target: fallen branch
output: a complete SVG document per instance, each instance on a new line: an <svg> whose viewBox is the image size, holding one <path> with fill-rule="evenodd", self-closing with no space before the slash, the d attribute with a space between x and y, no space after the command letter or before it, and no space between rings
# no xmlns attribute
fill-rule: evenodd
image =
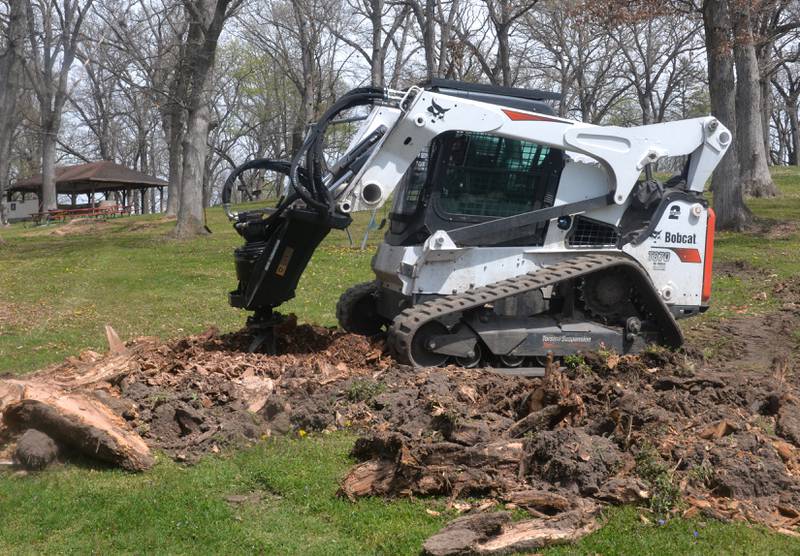
<svg viewBox="0 0 800 556"><path fill-rule="evenodd" d="M450 556L466 554L488 555L492 556L539 549L547 546L573 542L598 529L600 525L595 518L599 506L587 505L582 508L561 514L553 518L541 518L512 522L511 515L507 512L497 512L486 514L475 514L456 519L426 541L423 546L423 553L432 556Z"/></svg>
<svg viewBox="0 0 800 556"><path fill-rule="evenodd" d="M80 393L68 393L55 387L31 383L25 386L21 399L5 406L2 417L2 424L13 430L21 432L26 429L35 429L45 433L61 445L75 450L90 458L115 465L131 471L143 471L153 466L154 460L148 447L140 436L129 428L125 422L102 403Z"/></svg>

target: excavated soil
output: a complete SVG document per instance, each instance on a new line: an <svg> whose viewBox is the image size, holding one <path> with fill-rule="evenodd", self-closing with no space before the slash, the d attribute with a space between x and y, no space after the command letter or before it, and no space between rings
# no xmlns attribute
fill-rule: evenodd
<svg viewBox="0 0 800 556"><path fill-rule="evenodd" d="M478 497L528 511L537 518L605 504L637 503L660 513L703 514L723 519L745 519L794 533L800 517L800 285L772 280L766 287L780 299L780 309L765 315L736 317L691 328L685 348L677 352L654 348L636 357L596 352L563 367L549 364L545 378L523 378L461 368L413 369L395 362L383 352L382 342L289 321L278 330L278 356L245 353L250 340L246 332L222 335L212 331L168 343L143 337L126 344L125 364L115 373L104 372L103 380L72 386L90 393L117 413L148 445L180 461L192 461L225 448L255 442L272 435L348 429L359 434L351 453L358 462L341 482L340 493L346 497L438 495L451 498ZM60 384L117 356L87 353L34 375ZM730 272L758 272L745 267Z"/></svg>
<svg viewBox="0 0 800 556"><path fill-rule="evenodd" d="M775 240L781 240L789 238L798 232L799 227L796 222L788 221L778 221L770 219L759 219L756 224L755 229L756 233L763 235L766 239Z"/></svg>
<svg viewBox="0 0 800 556"><path fill-rule="evenodd" d="M76 235L87 235L98 234L107 231L111 225L109 221L105 220L99 220L95 218L77 218L57 226L49 232L49 235L61 237Z"/></svg>
<svg viewBox="0 0 800 556"><path fill-rule="evenodd" d="M133 354L133 362L126 365L130 369L110 383L102 383L92 392L96 397L119 414L153 448L162 450L179 461L194 461L204 454L258 440L275 433L283 434L304 427L306 431L322 430L329 422L321 417L313 421L312 401L308 402L307 417L295 416L282 427L267 415L283 391L288 390L305 399L304 391L312 392L314 388L370 376L373 371L389 365L379 347L372 346L368 339L323 328L297 324L291 318L278 330L277 345L279 356L246 353L251 339L245 332L219 336L215 330L169 343L147 338L132 342L127 349ZM69 369L60 369L48 371L61 375Z"/></svg>

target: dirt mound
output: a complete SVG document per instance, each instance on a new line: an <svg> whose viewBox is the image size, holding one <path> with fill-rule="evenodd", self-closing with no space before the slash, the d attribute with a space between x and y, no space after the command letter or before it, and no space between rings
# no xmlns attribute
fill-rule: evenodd
<svg viewBox="0 0 800 556"><path fill-rule="evenodd" d="M50 235L62 237L73 235L95 234L105 231L111 226L110 222L103 220L99 220L95 218L78 218L69 221L57 227L48 233Z"/></svg>
<svg viewBox="0 0 800 556"><path fill-rule="evenodd" d="M584 519L604 504L639 503L660 514L701 512L722 519L750 519L778 529L793 529L800 521L800 391L797 331L800 312L792 306L768 315L730 319L695 330L684 352L652 349L638 356L597 353L571 359L568 368L548 367L545 378L522 378L463 368L415 369L397 364L383 352L381 342L289 320L277 330L278 356L246 353L251 338L244 332L220 336L214 331L166 343L145 337L123 345L110 334L111 354L87 353L32 376L29 381L92 397L116 413L126 431L180 461L193 461L205 454L256 441L270 435L351 428L360 434L351 454L358 461L341 483L341 494L353 498L364 496L444 495L450 498L477 497L528 511L536 519L522 528L541 539L572 538L572 533L591 530ZM484 546L519 536L517 523L499 526L493 538L472 531L465 535ZM713 341L722 342L713 358L706 350ZM569 535L553 526L572 522ZM6 431L7 446L13 445L14 435ZM0 380L0 411L4 405Z"/></svg>
<svg viewBox="0 0 800 556"><path fill-rule="evenodd" d="M307 325L298 325L294 319L288 319L278 330L277 344L281 355L275 356L245 352L251 340L245 332L219 336L215 330L167 343L153 338L140 338L104 356L90 351L32 375L25 381L8 381L17 393L6 400L6 404L19 401L21 389L27 384L52 386L66 392L77 391L90 395L124 419L129 429L143 438L151 448L160 449L177 459L193 461L204 454L258 439L272 433L267 418L261 415L268 401L274 407L280 391L321 386L346 379L352 381L390 365L379 346L374 346L365 338ZM309 429L319 429L325 418L313 418L310 403L309 410L293 418L294 422ZM295 425L291 424L279 432L287 432ZM1 398L0 411L4 410Z"/></svg>
<svg viewBox="0 0 800 556"><path fill-rule="evenodd" d="M176 217L164 215L156 218L149 218L146 220L136 220L132 222L128 222L126 226L121 226L114 231L121 232L135 232L157 228L167 223L172 223L176 222Z"/></svg>
<svg viewBox="0 0 800 556"><path fill-rule="evenodd" d="M36 311L30 307L15 303L0 300L0 331L5 327L14 326L24 324L30 319L36 318Z"/></svg>
<svg viewBox="0 0 800 556"><path fill-rule="evenodd" d="M753 227L753 231L758 234L763 236L767 239L774 240L784 240L790 238L797 233L799 228L797 223L792 221L785 221L759 218L755 223Z"/></svg>
<svg viewBox="0 0 800 556"><path fill-rule="evenodd" d="M745 260L733 260L731 261L725 261L715 262L713 269L715 277L732 277L742 279L750 279L748 280L769 278L772 274L765 269L755 266L751 263Z"/></svg>
<svg viewBox="0 0 800 556"><path fill-rule="evenodd" d="M800 320L800 303L785 301L781 310L763 315L749 316L738 316L710 323L705 323L687 332L688 343L684 349L706 367L718 369L723 372L732 368L750 370L757 368L762 371L778 364L779 360L790 359L800 345L800 338L796 333ZM800 289L798 289L798 299L800 302Z"/></svg>

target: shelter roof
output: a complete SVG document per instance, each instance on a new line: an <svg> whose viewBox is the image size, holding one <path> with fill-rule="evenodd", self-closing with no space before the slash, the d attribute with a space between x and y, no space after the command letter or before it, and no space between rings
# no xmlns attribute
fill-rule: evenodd
<svg viewBox="0 0 800 556"><path fill-rule="evenodd" d="M56 187L57 193L87 193L93 191L132 189L147 187L161 187L169 185L167 181L109 161L101 161L69 166L60 166L56 168ZM12 191L39 192L42 184L42 175L38 174L18 181L8 188Z"/></svg>

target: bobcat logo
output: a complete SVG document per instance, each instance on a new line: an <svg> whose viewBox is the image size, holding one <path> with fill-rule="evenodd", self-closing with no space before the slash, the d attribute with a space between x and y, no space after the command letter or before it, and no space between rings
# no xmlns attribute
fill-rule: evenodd
<svg viewBox="0 0 800 556"><path fill-rule="evenodd" d="M654 230L650 235L651 238L657 240L661 238L662 231L660 230Z"/></svg>
<svg viewBox="0 0 800 556"><path fill-rule="evenodd" d="M426 110L431 113L434 117L440 120L444 118L445 113L451 109L449 108L445 108L439 105L432 98L431 105Z"/></svg>

